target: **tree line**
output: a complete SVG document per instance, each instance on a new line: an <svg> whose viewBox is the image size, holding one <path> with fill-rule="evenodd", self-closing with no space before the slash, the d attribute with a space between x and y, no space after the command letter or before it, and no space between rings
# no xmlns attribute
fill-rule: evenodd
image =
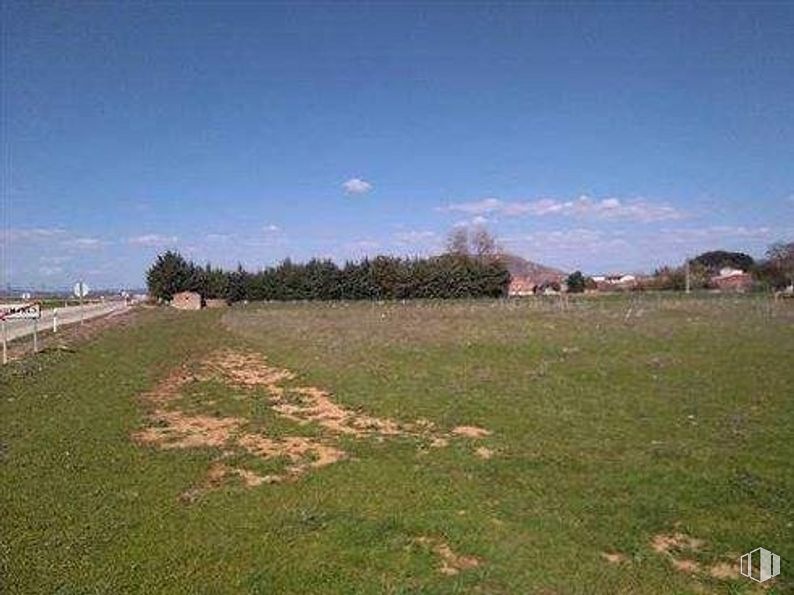
<svg viewBox="0 0 794 595"><path fill-rule="evenodd" d="M689 281L691 289L703 289L712 287L712 278L719 274L722 268L727 267L741 270L751 275L755 288L763 290L779 290L794 284L794 242L780 242L770 245L763 258L758 260L744 253L719 250L702 253L689 261ZM662 289L683 290L686 286L687 268L686 264L679 266L665 266L656 270L648 284L648 289Z"/></svg>
<svg viewBox="0 0 794 595"><path fill-rule="evenodd" d="M688 265L689 285L691 289L707 289L713 287L713 279L725 267L741 270L752 275L754 288L762 290L780 290L794 284L794 242L778 242L769 247L763 259L756 260L746 253L717 250L705 252L689 260ZM679 266L664 266L656 269L650 277L643 278L631 287L636 290L676 290L683 291L687 285L687 262ZM566 278L567 291L571 293L580 293L597 286L593 279L584 275L581 271L575 271Z"/></svg>
<svg viewBox="0 0 794 595"><path fill-rule="evenodd" d="M346 262L342 267L330 260L314 259L302 264L287 259L277 265L254 272L245 271L241 265L231 272L208 265L198 265L173 250L159 255L146 274L149 294L159 300L168 301L178 292L195 291L207 299L224 299L230 302L247 300L380 300L426 298L468 298L505 296L510 282L509 272L497 258L465 253L449 253L426 258L406 258L383 256Z"/></svg>

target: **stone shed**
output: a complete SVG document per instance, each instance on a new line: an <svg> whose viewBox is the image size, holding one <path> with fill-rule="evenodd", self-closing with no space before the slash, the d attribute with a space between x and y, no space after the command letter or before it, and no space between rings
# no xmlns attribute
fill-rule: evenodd
<svg viewBox="0 0 794 595"><path fill-rule="evenodd" d="M176 308L184 310L200 310L202 307L202 298L199 293L186 291L174 294L171 301L171 305Z"/></svg>

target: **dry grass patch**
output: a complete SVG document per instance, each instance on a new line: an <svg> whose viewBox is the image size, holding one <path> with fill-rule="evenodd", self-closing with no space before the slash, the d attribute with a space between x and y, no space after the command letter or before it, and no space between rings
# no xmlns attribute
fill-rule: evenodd
<svg viewBox="0 0 794 595"><path fill-rule="evenodd" d="M478 427L474 426L458 426L452 429L452 433L458 436L461 436L469 438L482 438L490 435L491 432L483 428Z"/></svg>
<svg viewBox="0 0 794 595"><path fill-rule="evenodd" d="M623 563L628 562L628 558L625 554L617 552L602 552L601 557L609 563L612 564L619 564Z"/></svg>
<svg viewBox="0 0 794 595"><path fill-rule="evenodd" d="M447 542L439 538L431 537L418 537L415 542L431 549L440 559L439 572L446 575L451 576L456 575L460 572L480 566L481 560L476 557L463 555L454 552Z"/></svg>
<svg viewBox="0 0 794 595"><path fill-rule="evenodd" d="M687 550L696 551L704 545L704 541L699 539L694 538L680 532L672 534L658 534L652 539L651 546L654 551L659 554L669 554L673 552Z"/></svg>
<svg viewBox="0 0 794 595"><path fill-rule="evenodd" d="M359 439L374 437L381 440L387 437L406 436L428 440L432 448L447 447L450 436L481 438L490 434L486 429L470 426L458 426L449 434L439 432L431 421L419 419L408 424L351 410L334 401L330 393L312 386L294 386L290 384L297 376L291 371L270 366L260 354L225 349L216 352L193 365L184 365L173 370L149 392L142 394L142 399L151 409L148 426L134 433L133 438L137 443L165 449L182 448L217 448L223 451L200 484L183 494L182 500L193 501L202 493L220 487L229 476L238 476L247 487L294 480L311 471L328 466L345 458L345 452L335 443L342 435ZM245 430L251 420L241 417L225 417L185 411L179 408L178 401L187 385L192 382L214 380L247 390L259 388L265 389L271 410L281 417L301 425L316 424L329 435L325 440L304 436L273 437L260 432L252 432ZM253 456L263 460L284 460L287 464L282 472L263 476L244 468L226 466L221 459L239 454ZM481 446L475 454L482 458L490 458L492 451ZM203 404L217 403L214 399Z"/></svg>
<svg viewBox="0 0 794 595"><path fill-rule="evenodd" d="M651 547L657 554L667 556L675 569L686 574L703 576L705 574L719 580L732 580L738 578L739 574L737 570L735 560L732 564L724 561L715 563L706 569L700 562L683 556L694 554L701 550L706 544L704 540L692 537L680 532L669 534L656 534L651 541Z"/></svg>

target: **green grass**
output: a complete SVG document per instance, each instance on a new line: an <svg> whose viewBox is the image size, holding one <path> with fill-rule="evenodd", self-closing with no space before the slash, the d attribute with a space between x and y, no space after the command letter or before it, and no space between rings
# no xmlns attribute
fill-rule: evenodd
<svg viewBox="0 0 794 595"><path fill-rule="evenodd" d="M4 593L456 593L620 593L755 592L747 578L726 581L678 572L649 546L655 534L680 531L707 542L690 556L705 568L761 545L781 555L783 574L768 593L794 591L794 307L754 297L640 297L573 300L564 311L554 300L328 304L268 304L197 313L142 311L140 325L108 332L72 353L52 352L9 366L0 373L0 560ZM426 450L413 438L341 440L349 458L290 483L247 488L233 481L187 505L177 496L198 482L217 453L210 449L162 450L137 446L129 437L146 422L146 406L139 397L176 365L196 359L220 346L260 350L272 364L298 372L297 382L326 388L344 405L374 415L408 421L426 417L444 431L459 425L480 425L493 433L478 443L497 451L490 461L475 457L471 440L452 440L448 448ZM322 428L294 424L276 416L259 396L209 380L185 388L181 408L249 418L251 427L275 436L324 436ZM456 553L479 557L481 565L452 577L438 573L439 557L415 540L423 535L445 540ZM601 552L622 552L629 560L621 565L604 562ZM279 462L253 462L265 473Z"/></svg>

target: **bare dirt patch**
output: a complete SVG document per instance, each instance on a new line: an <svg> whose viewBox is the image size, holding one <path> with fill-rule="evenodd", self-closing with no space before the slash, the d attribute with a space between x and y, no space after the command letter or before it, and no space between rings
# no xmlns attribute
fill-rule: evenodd
<svg viewBox="0 0 794 595"><path fill-rule="evenodd" d="M179 448L224 447L229 441L232 433L239 429L244 420L240 418L220 417L187 414L179 410L168 411L164 410L156 410L150 418L154 425L148 427L136 433L134 437L138 442L157 446L164 449Z"/></svg>
<svg viewBox="0 0 794 595"><path fill-rule="evenodd" d="M703 576L707 574L711 577L720 580L733 580L739 576L735 563L718 562L705 569L702 563L685 556L695 554L707 544L704 540L692 537L680 532L668 534L658 534L653 537L650 544L653 551L668 558L675 569L690 575Z"/></svg>
<svg viewBox="0 0 794 595"><path fill-rule="evenodd" d="M262 355L251 353L241 353L229 350L225 350L215 354L206 360L205 365L209 370L217 372L233 384L249 387L263 386L270 395L273 409L282 416L298 423L315 423L334 433L361 436L375 434L391 436L415 432L415 424L401 424L392 419L375 417L347 409L334 401L330 393L319 388L308 386L286 387L283 383L294 380L296 376L290 371L269 366L266 359Z"/></svg>
<svg viewBox="0 0 794 595"><path fill-rule="evenodd" d="M628 557L624 554L619 552L602 552L601 557L609 563L612 564L619 564L624 563L628 561Z"/></svg>
<svg viewBox="0 0 794 595"><path fill-rule="evenodd" d="M438 431L433 423L423 418L406 424L389 418L381 418L346 408L335 401L329 392L310 386L294 386L296 375L291 371L269 366L266 359L260 354L223 349L191 365L186 364L174 369L151 390L141 395L143 401L150 409L148 426L134 433L133 438L137 443L165 449L186 448L217 448L223 451L201 482L182 496L184 501L192 501L205 492L218 487L229 477L237 475L247 487L294 480L311 471L331 465L345 458L345 453L336 443L342 435L355 438L374 437L381 440L387 437L408 436L429 440L432 448L442 448L448 445L450 437L482 438L491 434L487 430L473 426L459 426L447 434ZM325 440L304 436L271 437L261 432L247 432L246 427L250 420L240 417L224 417L184 411L177 406L186 386L193 382L219 380L225 384L250 390L260 388L265 390L272 410L277 414L300 425L315 424L330 434ZM282 460L286 463L283 472L264 475L240 467L232 468L223 464L221 459L236 454L248 455L267 460ZM480 458L490 458L494 452L482 446L474 452Z"/></svg>
<svg viewBox="0 0 794 595"><path fill-rule="evenodd" d="M491 459L494 455L494 451L486 447L478 447L475 451L476 456L483 459Z"/></svg>
<svg viewBox="0 0 794 595"><path fill-rule="evenodd" d="M286 468L286 476L280 476L277 481L301 475L309 470L325 467L343 459L345 455L344 451L331 445L325 444L311 438L295 436L278 439L272 439L262 435L246 434L238 439L238 444L251 454L267 459L272 458L284 457L290 461L290 465ZM273 477L269 476L272 482Z"/></svg>
<svg viewBox="0 0 794 595"><path fill-rule="evenodd" d="M474 426L458 426L452 429L452 433L456 435L465 437L470 438L482 438L490 435L491 432L483 428L478 427Z"/></svg>
<svg viewBox="0 0 794 595"><path fill-rule="evenodd" d="M678 570L690 574L694 574L700 572L700 565L695 561L687 559L673 559L672 562L673 566Z"/></svg>
<svg viewBox="0 0 794 595"><path fill-rule="evenodd" d="M701 548L704 544L703 540L694 538L682 533L676 533L672 534L658 534L652 539L651 546L656 553L663 554L667 554L673 552L687 550L696 551Z"/></svg>
<svg viewBox="0 0 794 595"><path fill-rule="evenodd" d="M431 549L440 559L439 572L446 575L451 576L456 575L460 572L480 566L481 560L473 556L469 556L461 555L453 551L449 545L440 538L426 537L418 537L415 542Z"/></svg>

